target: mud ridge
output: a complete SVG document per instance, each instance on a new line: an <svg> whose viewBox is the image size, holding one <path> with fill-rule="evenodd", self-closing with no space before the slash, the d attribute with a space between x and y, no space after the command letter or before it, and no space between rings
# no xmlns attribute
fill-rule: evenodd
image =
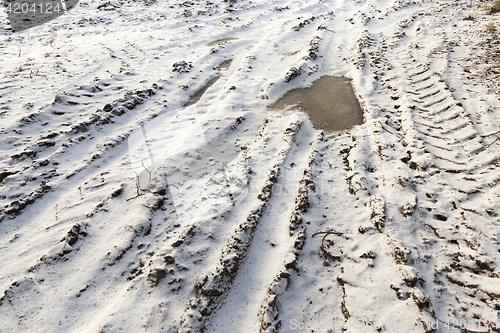
<svg viewBox="0 0 500 333"><path fill-rule="evenodd" d="M294 250L288 253L285 258L285 261L278 275L274 277L259 311L260 323L260 333L277 333L281 325L281 321L279 318L279 311L278 298L285 292L291 276L294 270L297 271L297 259L306 239L306 226L302 225L303 214L309 206L309 193L315 191L315 186L312 175L312 166L318 153L316 149L312 148L308 163L308 167L304 170L299 189L296 197L294 210L290 218L290 223L289 228L291 237L295 235ZM318 141L323 141L323 132L318 136Z"/></svg>
<svg viewBox="0 0 500 333"><path fill-rule="evenodd" d="M246 222L241 223L223 250L218 264L215 269L199 276L197 278L194 286L196 290L197 296L189 300L187 308L181 320L181 326L178 332L190 332L194 331L203 332L206 330L206 324L209 319L211 314L217 310L231 286L233 280L246 257L246 254L251 244L254 233L260 220L266 209L269 200L272 194L272 190L277 180L281 170L282 165L286 159L290 146L286 149L278 153L279 157L278 161L270 171L266 183L258 197L261 202L258 206L251 211L247 218ZM298 121L291 124L283 133L288 139L291 144L295 137L300 130L302 122Z"/></svg>

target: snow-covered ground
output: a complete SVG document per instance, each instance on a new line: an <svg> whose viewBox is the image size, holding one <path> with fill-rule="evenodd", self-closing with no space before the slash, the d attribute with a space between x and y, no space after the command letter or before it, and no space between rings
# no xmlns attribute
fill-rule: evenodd
<svg viewBox="0 0 500 333"><path fill-rule="evenodd" d="M332 0L206 1L146 0L81 1L77 7L49 23L13 35L3 9L0 16L0 332L500 332L500 99L496 93L498 81L485 52L497 52L500 40L489 24L498 26L499 14L488 15L489 2L426 0ZM271 111L267 108L292 88L307 87L324 75L349 77L363 110L364 123L342 133L324 133L314 128L306 114L295 110Z"/></svg>

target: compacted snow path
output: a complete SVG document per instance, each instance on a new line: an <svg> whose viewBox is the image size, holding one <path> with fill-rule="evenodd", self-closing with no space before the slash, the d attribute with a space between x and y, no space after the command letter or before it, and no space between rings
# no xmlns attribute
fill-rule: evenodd
<svg viewBox="0 0 500 333"><path fill-rule="evenodd" d="M60 18L18 34L11 33L4 11L0 12L0 278L1 332L303 332L500 332L500 225L499 100L484 49L498 44L498 35L484 28L500 14L486 15L489 2L415 0L391 0L155 1L81 1L79 5ZM349 78L363 111L363 123L341 132L327 133L315 128L299 105L272 111L268 108L290 89L306 87L326 75ZM336 103L324 106L335 112Z"/></svg>

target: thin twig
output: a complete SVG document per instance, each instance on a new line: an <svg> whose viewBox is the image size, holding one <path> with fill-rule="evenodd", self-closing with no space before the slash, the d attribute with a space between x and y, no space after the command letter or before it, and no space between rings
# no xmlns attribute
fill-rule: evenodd
<svg viewBox="0 0 500 333"><path fill-rule="evenodd" d="M488 148L497 141L500 140L500 137L497 136L495 140L488 145L487 146L486 148Z"/></svg>
<svg viewBox="0 0 500 333"><path fill-rule="evenodd" d="M134 172L136 175L136 184L137 196L140 196L141 195L140 190L141 190L140 185L140 179L138 174L134 171Z"/></svg>
<svg viewBox="0 0 500 333"><path fill-rule="evenodd" d="M311 236L312 237L316 236L314 235L322 234L326 234L325 236L332 234L340 236L344 235L342 234L344 233L333 231L335 230L328 230L326 231L321 231L316 233Z"/></svg>
<svg viewBox="0 0 500 333"><path fill-rule="evenodd" d="M393 133L384 127L384 125L379 121L378 121L383 129L389 133L393 135L396 135L398 138L403 139L403 136L398 133Z"/></svg>
<svg viewBox="0 0 500 333"><path fill-rule="evenodd" d="M482 135L483 138L488 137L494 135L500 134L500 131L496 131L498 132L494 132L486 135Z"/></svg>
<svg viewBox="0 0 500 333"><path fill-rule="evenodd" d="M140 183L140 178L138 174L134 170L134 172L136 176L136 185L137 195L133 197L126 199L126 201L128 201L136 198L142 195L141 191L146 191L150 193L153 193L150 186L151 182L151 177L153 169L150 171L145 167L143 161L141 161L141 163L144 168L148 173L149 175L148 188L146 189L141 188ZM166 187L172 186L176 188L178 191L179 187L174 184L166 184Z"/></svg>
<svg viewBox="0 0 500 333"><path fill-rule="evenodd" d="M151 179L152 173L152 172L154 168L150 171L146 168L143 162L143 161L142 159L141 163L143 167L149 175L148 186L148 190L150 190Z"/></svg>
<svg viewBox="0 0 500 333"><path fill-rule="evenodd" d="M32 69L29 75L31 80L33 77L34 76L39 76L47 78L45 79L48 80L47 76L44 74L39 74L39 69L37 69L35 73Z"/></svg>
<svg viewBox="0 0 500 333"><path fill-rule="evenodd" d="M344 233L334 231L332 230L329 230L325 231L321 231L314 234L310 237L314 237L316 235L320 234L324 234L324 235L321 242L321 246L320 248L325 255L330 257L335 260L339 259L339 257L337 257L328 252L325 246L324 242L327 236L332 235L342 236L343 234Z"/></svg>

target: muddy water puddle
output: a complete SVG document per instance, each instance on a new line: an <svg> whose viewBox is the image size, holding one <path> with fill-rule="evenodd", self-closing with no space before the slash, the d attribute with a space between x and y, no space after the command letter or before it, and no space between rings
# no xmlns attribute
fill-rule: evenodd
<svg viewBox="0 0 500 333"><path fill-rule="evenodd" d="M192 95L188 101L184 106L189 106L194 104L198 102L207 90L212 86L219 80L221 76L220 71L224 69L228 69L230 67L233 60L232 59L223 61L216 69L220 72L219 73L210 79L205 86L204 86L193 95Z"/></svg>
<svg viewBox="0 0 500 333"><path fill-rule="evenodd" d="M355 95L351 84L351 80L343 77L324 76L313 83L311 87L294 89L289 91L277 101L269 107L272 110L283 110L290 106L298 108L308 115L315 128L330 133L349 129L355 126L363 123L363 113L358 100Z"/></svg>

